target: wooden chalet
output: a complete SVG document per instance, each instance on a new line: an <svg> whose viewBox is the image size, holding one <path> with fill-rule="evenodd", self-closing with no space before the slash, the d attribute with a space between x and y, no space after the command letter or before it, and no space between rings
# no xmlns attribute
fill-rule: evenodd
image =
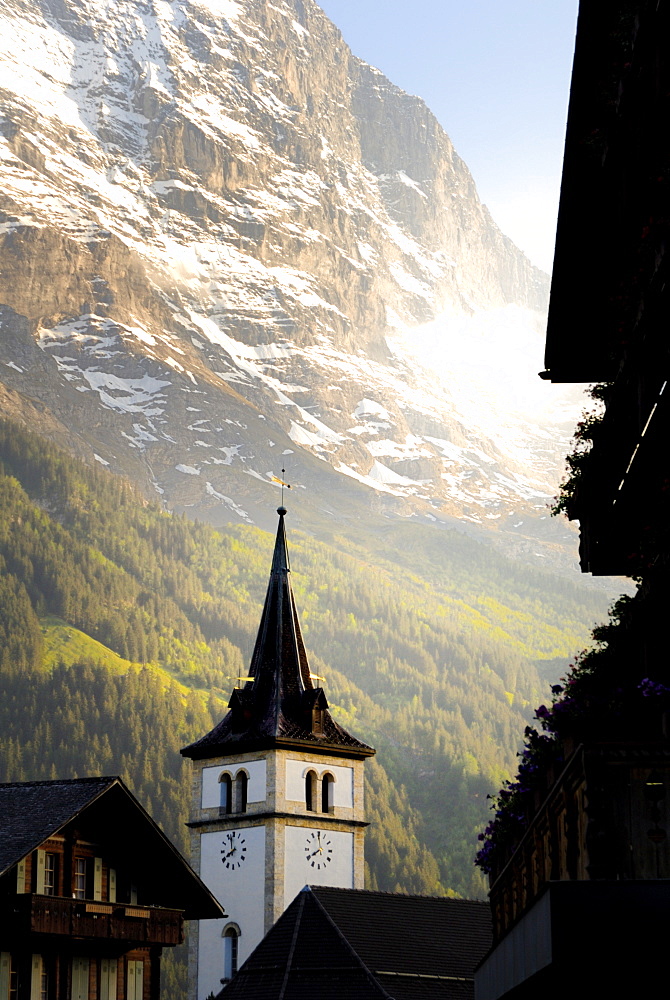
<svg viewBox="0 0 670 1000"><path fill-rule="evenodd" d="M95 778L0 784L0 1000L158 1000L160 993L160 957L163 948L180 944L184 937L184 919L222 917L223 909L118 777Z"/></svg>

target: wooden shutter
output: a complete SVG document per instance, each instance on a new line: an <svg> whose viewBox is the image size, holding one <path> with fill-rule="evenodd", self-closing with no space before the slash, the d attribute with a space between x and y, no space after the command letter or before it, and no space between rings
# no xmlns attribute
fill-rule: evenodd
<svg viewBox="0 0 670 1000"><path fill-rule="evenodd" d="M86 958L72 958L72 987L71 996L72 1000L89 1000L89 960Z"/></svg>
<svg viewBox="0 0 670 1000"><path fill-rule="evenodd" d="M36 850L36 859L37 863L36 868L36 894L44 894L45 884L45 851L41 849Z"/></svg>
<svg viewBox="0 0 670 1000"><path fill-rule="evenodd" d="M109 868L108 898L109 902L117 902L117 873L115 869Z"/></svg>
<svg viewBox="0 0 670 1000"><path fill-rule="evenodd" d="M26 884L26 862L24 858L17 865L17 884L16 888L17 894L24 893L27 891Z"/></svg>
<svg viewBox="0 0 670 1000"><path fill-rule="evenodd" d="M143 1000L143 986L144 962L139 960L129 960L127 964L127 1000Z"/></svg>
<svg viewBox="0 0 670 1000"><path fill-rule="evenodd" d="M11 954L8 952L0 952L0 1000L9 1000L9 996L11 972Z"/></svg>
<svg viewBox="0 0 670 1000"><path fill-rule="evenodd" d="M31 964L31 975L30 1000L41 1000L42 972L43 961L41 955L32 955Z"/></svg>
<svg viewBox="0 0 670 1000"><path fill-rule="evenodd" d="M93 899L98 901L102 900L102 881L103 869L102 858L96 857L93 860Z"/></svg>
<svg viewBox="0 0 670 1000"><path fill-rule="evenodd" d="M114 958L110 959L101 959L100 1000L116 1000L117 994L117 959Z"/></svg>

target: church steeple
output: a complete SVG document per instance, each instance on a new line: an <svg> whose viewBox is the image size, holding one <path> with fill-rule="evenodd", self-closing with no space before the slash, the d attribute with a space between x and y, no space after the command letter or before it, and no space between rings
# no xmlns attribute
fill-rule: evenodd
<svg viewBox="0 0 670 1000"><path fill-rule="evenodd" d="M284 519L287 512L283 506L278 508L279 520L268 587L248 677L243 687L234 689L229 704L229 712L215 728L199 740L181 751L182 755L195 759L209 758L215 754L223 756L248 751L290 746L328 753L367 756L375 752L370 747L354 738L332 719L323 689L314 685L307 658L290 581L290 569Z"/></svg>
<svg viewBox="0 0 670 1000"><path fill-rule="evenodd" d="M219 901L224 901L229 921L207 921L191 932L189 971L191 1000L205 1000L230 978L306 883L361 889L364 883L364 762L375 750L347 733L332 719L324 691L309 667L291 586L285 527L286 510L281 506L267 592L248 675L232 693L227 714L209 733L180 752L193 760L191 838L193 865Z"/></svg>

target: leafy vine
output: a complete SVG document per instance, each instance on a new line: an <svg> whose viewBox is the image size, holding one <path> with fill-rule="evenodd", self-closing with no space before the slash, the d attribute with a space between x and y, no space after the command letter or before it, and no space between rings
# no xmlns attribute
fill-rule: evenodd
<svg viewBox="0 0 670 1000"><path fill-rule="evenodd" d="M592 446L597 437L605 412L611 389L612 383L598 383L588 389L587 394L596 404L593 409L585 410L575 429L572 450L566 458L567 474L560 486L559 492L550 510L553 517L563 513L570 518L572 514L572 507L587 465Z"/></svg>

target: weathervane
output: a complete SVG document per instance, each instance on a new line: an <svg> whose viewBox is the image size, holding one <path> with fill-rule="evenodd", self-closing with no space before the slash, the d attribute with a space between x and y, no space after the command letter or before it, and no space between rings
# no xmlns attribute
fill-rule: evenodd
<svg viewBox="0 0 670 1000"><path fill-rule="evenodd" d="M285 476L285 469L283 466L281 470L282 474L282 478L281 479L275 476L271 477L272 481L279 483L281 486L281 506L284 507L284 488L291 489L291 485L285 482L284 478Z"/></svg>

